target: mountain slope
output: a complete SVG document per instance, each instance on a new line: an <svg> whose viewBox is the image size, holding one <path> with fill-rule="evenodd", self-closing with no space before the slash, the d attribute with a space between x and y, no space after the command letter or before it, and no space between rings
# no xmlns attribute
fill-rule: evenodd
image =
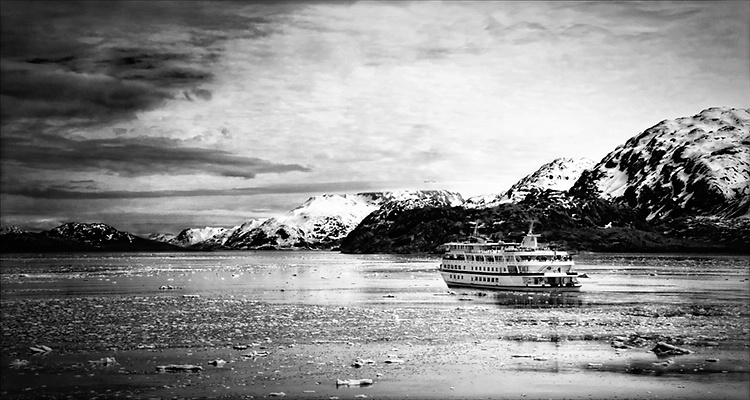
<svg viewBox="0 0 750 400"><path fill-rule="evenodd" d="M375 212L392 212L399 210L433 206L456 205L462 204L463 200L459 194L440 190L415 190L407 191L361 193L353 195L323 195L310 198L300 206L282 216L268 219L256 227L239 234L234 234L224 243L223 248L234 249L329 248L336 247L368 214Z"/></svg>
<svg viewBox="0 0 750 400"><path fill-rule="evenodd" d="M16 252L25 253L96 251L176 251L183 250L178 247L134 236L128 233L119 231L107 225L99 223L87 224L89 223L70 222L49 230L38 233L28 232L10 228L1 230L0 239L0 251L4 253Z"/></svg>
<svg viewBox="0 0 750 400"><path fill-rule="evenodd" d="M567 193L545 185L559 181L554 173L545 183L545 174L555 162L549 164L520 181L502 196L471 198L465 208L417 209L392 215L372 213L342 242L341 251L356 253L401 252L434 252L439 244L448 241L466 239L471 232L471 222L478 221L486 227L484 233L502 238L521 232L530 219L539 220L538 228L545 238L574 249L599 251L732 252L747 253L750 248L750 219L747 214L750 203L750 111L745 109L710 108L694 116L661 122L624 143L591 168L580 168L581 174Z"/></svg>
<svg viewBox="0 0 750 400"><path fill-rule="evenodd" d="M542 234L542 240L559 248L583 251L623 252L718 252L747 253L750 228L750 220L738 219L733 223L722 226L702 220L699 225L688 219L676 224L656 224L643 220L632 207L597 197L579 198L555 190L536 191L519 203L505 203L495 207L474 209L461 207L419 208L389 215L387 219L378 218L375 213L367 217L341 244L341 251L347 253L437 253L441 244L452 241L467 240L473 231L474 223L480 223L480 233L493 239L519 242L527 230L529 221L536 219L535 232Z"/></svg>
<svg viewBox="0 0 750 400"><path fill-rule="evenodd" d="M578 195L598 196L627 204L639 210L646 219L699 215L712 215L732 218L748 214L750 191L750 110L721 107L707 109L694 116L663 121L629 140L602 159L593 169L584 173L571 190Z"/></svg>
<svg viewBox="0 0 750 400"><path fill-rule="evenodd" d="M176 236L165 241L165 242L182 247L189 247L223 235L229 230L228 228L218 227L207 227L203 228L189 228L182 231Z"/></svg>
<svg viewBox="0 0 750 400"><path fill-rule="evenodd" d="M468 208L483 208L492 207L511 202L516 203L522 201L529 193L548 190L565 191L569 190L580 177L584 171L593 167L595 162L586 158L575 159L571 158L559 158L543 165L539 169L523 178L513 185L504 193L497 195L489 195L477 196L469 198L464 206Z"/></svg>
<svg viewBox="0 0 750 400"><path fill-rule="evenodd" d="M288 248L317 248L333 246L342 238L348 234L365 216L377 208L378 201L377 197L365 194L351 195L333 195L325 194L321 196L312 197L300 206L281 216L268 219L253 226L235 232L223 243L222 247L230 249Z"/></svg>

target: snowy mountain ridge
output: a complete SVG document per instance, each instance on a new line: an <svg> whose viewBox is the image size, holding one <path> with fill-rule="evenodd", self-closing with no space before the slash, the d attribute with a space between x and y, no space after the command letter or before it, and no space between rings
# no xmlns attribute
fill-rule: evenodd
<svg viewBox="0 0 750 400"><path fill-rule="evenodd" d="M70 222L49 230L40 232L28 232L12 226L0 227L0 252L33 253L64 252L111 251L173 251L180 250L180 247L157 241L146 239L121 231L102 223L92 223Z"/></svg>
<svg viewBox="0 0 750 400"><path fill-rule="evenodd" d="M584 171L594 167L594 161L586 158L558 158L543 165L537 170L518 181L502 194L495 194L475 196L466 200L464 207L476 209L495 207L502 204L521 202L529 193L548 190L563 191L568 191L580 177Z"/></svg>
<svg viewBox="0 0 750 400"><path fill-rule="evenodd" d="M188 247L208 240L221 235L229 230L228 228L220 227L206 227L202 228L188 228L183 230L176 236L167 240L165 242L182 247Z"/></svg>
<svg viewBox="0 0 750 400"><path fill-rule="evenodd" d="M242 225L229 228L189 228L167 242L185 247L194 247L208 249L234 249L239 250L256 249L305 248L333 248L369 214L382 208L389 210L428 207L461 206L464 202L460 194L441 190L405 190L385 192L369 192L354 194L324 194L312 197L298 207L282 215L264 220L251 220Z"/></svg>
<svg viewBox="0 0 750 400"><path fill-rule="evenodd" d="M3 225L5 226L0 226L0 235L21 234L27 233L27 232L21 229L16 226L10 225Z"/></svg>
<svg viewBox="0 0 750 400"><path fill-rule="evenodd" d="M225 248L236 249L313 247L324 246L329 242L333 242L343 237L357 225L361 219L379 206L368 195L344 195L324 194L309 198L305 203L283 215L262 221L255 221L248 223L233 231L221 246Z"/></svg>
<svg viewBox="0 0 750 400"><path fill-rule="evenodd" d="M574 193L587 193L624 203L643 212L647 220L679 216L683 214L714 215L733 217L747 215L750 195L750 110L722 107L715 107L704 110L695 116L663 121L628 140L606 156L591 170L585 173L572 189Z"/></svg>
<svg viewBox="0 0 750 400"><path fill-rule="evenodd" d="M131 243L137 238L129 233L119 231L108 225L101 223L90 223L70 222L44 232L43 235L52 238L57 238L72 239L78 242L97 247L106 244L115 242L122 243Z"/></svg>

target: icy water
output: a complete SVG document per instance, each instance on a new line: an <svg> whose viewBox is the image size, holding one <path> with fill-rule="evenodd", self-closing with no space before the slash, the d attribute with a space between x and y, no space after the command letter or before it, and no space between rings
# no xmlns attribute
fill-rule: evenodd
<svg viewBox="0 0 750 400"><path fill-rule="evenodd" d="M449 290L438 274L438 257L387 255L347 255L334 252L286 251L137 254L3 255L0 259L0 297L3 306L0 396L6 399L91 398L265 398L282 391L290 398L353 398L360 395L390 399L544 398L747 399L750 391L747 315L750 299L750 256L643 254L579 254L575 259L583 286L579 293L482 292L475 290ZM663 360L650 351L655 342L666 340L689 347L694 353ZM158 373L155 367L170 364L200 364L202 373ZM374 378L371 388L339 386L338 379ZM42 354L28 347L48 344L52 351ZM375 361L359 369L351 364L359 358ZM613 346L615 337L632 345L625 349ZM216 359L226 360L227 367L209 364ZM404 363L385 363L395 356ZM117 362L101 364L109 357Z"/></svg>
<svg viewBox="0 0 750 400"><path fill-rule="evenodd" d="M348 305L432 307L466 305L466 296L471 296L471 304L502 307L525 307L568 306L577 307L690 304L697 306L747 304L750 299L750 256L724 255L608 254L587 253L575 256L576 269L589 277L581 279L583 286L579 293L535 294L504 292L478 293L471 290L449 291L437 270L439 259L435 257L392 255L350 255L333 252L307 251L261 251L257 252L216 252L196 253L5 255L1 258L0 280L3 298L96 295L152 295L156 293L165 296L198 295L202 297L237 297L279 304Z"/></svg>

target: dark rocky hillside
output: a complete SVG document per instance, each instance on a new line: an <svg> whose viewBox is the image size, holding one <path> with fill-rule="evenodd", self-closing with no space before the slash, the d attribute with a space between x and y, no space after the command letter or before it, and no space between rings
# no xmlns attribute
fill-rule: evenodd
<svg viewBox="0 0 750 400"><path fill-rule="evenodd" d="M89 224L71 222L50 230L37 233L24 231L11 227L4 228L0 235L0 253L46 253L69 252L118 252L151 251L157 252L166 251L183 251L185 249L168 244L142 238L117 230L105 224Z"/></svg>
<svg viewBox="0 0 750 400"><path fill-rule="evenodd" d="M480 223L479 233L493 240L519 241L527 231L531 219L536 221L534 231L543 235L542 241L570 250L624 252L726 252L739 253L748 252L750 224L738 221L719 227L713 222L697 219L683 219L674 224L663 222L658 224L647 222L632 207L600 198L586 198L569 196L563 192L549 190L531 193L520 203L509 203L486 209L442 208L427 208L401 211L385 215L371 214L342 241L341 251L352 253L436 253L441 243L468 239L473 232L475 222Z"/></svg>

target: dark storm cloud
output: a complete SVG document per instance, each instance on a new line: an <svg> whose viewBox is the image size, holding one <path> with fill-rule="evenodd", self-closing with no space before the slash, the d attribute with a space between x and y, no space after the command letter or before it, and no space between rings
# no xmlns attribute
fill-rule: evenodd
<svg viewBox="0 0 750 400"><path fill-rule="evenodd" d="M7 132L7 123L19 118L56 118L58 124L67 121L73 125L83 123L82 119L101 124L132 116L133 112L157 108L163 99L177 98L185 89L201 100L211 100L211 92L199 86L213 79L212 68L222 55L221 41L231 37L267 35L272 28L272 15L288 6L257 5L240 2L151 2L107 1L103 2L19 1L3 3L0 15L0 57L2 61L2 124Z"/></svg>
<svg viewBox="0 0 750 400"><path fill-rule="evenodd" d="M186 48L183 52L163 52L155 47L142 47L140 48L116 48L108 50L97 59L95 68L105 71L110 76L124 80L142 80L161 87L170 88L177 88L192 84L210 80L214 75L208 70L215 58L205 54L199 49Z"/></svg>
<svg viewBox="0 0 750 400"><path fill-rule="evenodd" d="M309 170L301 165L275 162L212 148L198 148L195 144L172 138L127 137L133 130L111 126L112 122L126 122L140 112L156 109L167 100L195 99L210 102L214 93L201 86L214 80L213 69L223 56L223 42L231 38L264 36L273 30L273 20L290 5L274 5L239 2L175 2L89 1L20 1L3 3L0 12L0 115L2 143L0 154L3 194L22 194L51 198L129 198L127 191L98 194L95 182L83 188L80 183L58 186L45 185L53 174L82 172L125 177L203 174L251 179L258 174ZM99 126L102 137L85 139L77 135L78 128ZM170 192L166 190L135 197L160 197ZM97 129L87 129L88 134L96 134ZM199 190L186 195L199 195Z"/></svg>
<svg viewBox="0 0 750 400"><path fill-rule="evenodd" d="M154 107L172 96L168 92L152 85L141 82L120 80L104 74L80 73L56 69L46 66L4 62L0 66L0 93L2 97L1 107L3 120L34 117L40 118L49 117L60 118L69 117L103 120L129 116L133 112Z"/></svg>
<svg viewBox="0 0 750 400"><path fill-rule="evenodd" d="M53 171L59 170L78 171L90 171L129 177L165 174L176 175L202 173L221 176L234 177L253 178L258 174L297 171L309 171L308 168L295 164L286 164L276 163L258 158L239 156L223 150L185 146L185 142L175 139L142 137L132 138L119 137L106 139L80 140L70 139L48 134L39 133L35 135L11 136L3 139L2 166L26 167L30 169Z"/></svg>

